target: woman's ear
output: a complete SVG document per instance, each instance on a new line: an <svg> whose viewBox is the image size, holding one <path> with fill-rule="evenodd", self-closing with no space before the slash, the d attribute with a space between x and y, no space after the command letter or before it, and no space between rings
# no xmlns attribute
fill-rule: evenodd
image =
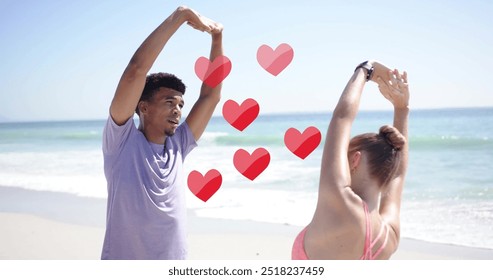
<svg viewBox="0 0 493 280"><path fill-rule="evenodd" d="M353 153L350 158L350 167L351 171L355 170L359 165L361 160L361 152L359 151L357 151Z"/></svg>

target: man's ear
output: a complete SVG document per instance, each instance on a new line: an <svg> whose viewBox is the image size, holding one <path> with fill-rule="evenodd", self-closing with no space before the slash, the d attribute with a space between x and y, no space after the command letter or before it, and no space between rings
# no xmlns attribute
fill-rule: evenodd
<svg viewBox="0 0 493 280"><path fill-rule="evenodd" d="M359 165L361 160L361 155L362 155L360 151L356 151L351 155L350 162L350 169L352 170L356 169Z"/></svg>
<svg viewBox="0 0 493 280"><path fill-rule="evenodd" d="M147 109L147 102L143 101L139 101L138 106L140 113L146 113Z"/></svg>

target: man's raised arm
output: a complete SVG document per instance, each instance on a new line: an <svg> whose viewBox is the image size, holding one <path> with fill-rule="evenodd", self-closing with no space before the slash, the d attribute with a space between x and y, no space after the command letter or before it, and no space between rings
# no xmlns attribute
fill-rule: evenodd
<svg viewBox="0 0 493 280"><path fill-rule="evenodd" d="M192 132L196 140L198 140L204 132L207 125L210 120L215 109L220 100L222 83L213 88L212 88L205 83L203 83L201 89L200 95L187 117L186 121ZM218 57L223 55L222 36L223 26L219 23L212 23L210 33L212 37L211 50L209 60L212 62Z"/></svg>
<svg viewBox="0 0 493 280"><path fill-rule="evenodd" d="M120 80L110 107L110 114L116 124L123 125L128 119L132 117L145 85L146 77L156 59L170 38L184 22L188 22L191 26L198 30L210 32L212 29L208 21L204 21L195 11L186 7L179 7L162 23L149 35L137 50L131 59Z"/></svg>

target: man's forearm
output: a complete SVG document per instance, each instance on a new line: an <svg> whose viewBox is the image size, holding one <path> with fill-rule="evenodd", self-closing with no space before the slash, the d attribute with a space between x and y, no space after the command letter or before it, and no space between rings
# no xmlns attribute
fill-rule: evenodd
<svg viewBox="0 0 493 280"><path fill-rule="evenodd" d="M222 33L212 34L212 38L210 54L209 59L211 62L213 61L218 57L223 55L222 34ZM219 101L221 88L222 87L222 83L213 88L210 87L203 83L201 88L200 97L215 97L216 100Z"/></svg>
<svg viewBox="0 0 493 280"><path fill-rule="evenodd" d="M130 61L129 66L139 71L139 72L147 74L156 60L158 56L163 49L165 45L172 36L186 20L186 10L180 7L176 10L151 33L145 40L137 50Z"/></svg>
<svg viewBox="0 0 493 280"><path fill-rule="evenodd" d="M201 88L200 95L187 117L186 121L192 132L196 140L199 140L205 129L221 97L220 95L222 83L213 88L209 86L204 82ZM212 39L210 56L209 60L212 61L223 54L222 43L222 36L219 32L218 34L212 34Z"/></svg>
<svg viewBox="0 0 493 280"><path fill-rule="evenodd" d="M212 34L212 39L210 56L210 60L214 60L217 57L223 55L222 35L222 32L217 34Z"/></svg>

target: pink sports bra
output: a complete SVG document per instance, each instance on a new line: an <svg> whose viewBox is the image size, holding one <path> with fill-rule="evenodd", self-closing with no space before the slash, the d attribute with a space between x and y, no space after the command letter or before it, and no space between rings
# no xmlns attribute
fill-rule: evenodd
<svg viewBox="0 0 493 280"><path fill-rule="evenodd" d="M383 250L387 243L389 234L389 228L387 224L383 222L379 233L375 239L371 243L372 237L372 230L370 218L367 204L363 200L363 206L365 211L366 225L366 233L364 250L363 254L359 260L373 260L377 258ZM373 254L372 252L374 246L382 236L384 231L386 231L385 238L382 244L378 250Z"/></svg>
<svg viewBox="0 0 493 280"><path fill-rule="evenodd" d="M363 200L363 207L365 212L366 228L366 233L364 249L363 254L360 258L360 260L373 260L377 258L386 246L388 240L389 232L389 228L386 223L382 223L380 231L376 238L372 241L372 230L370 216L367 205ZM298 235L295 240L293 245L292 252L292 260L308 260L304 247L304 238L307 228L305 227ZM373 254L373 248L378 241L383 235L384 231L386 232L384 241L378 250Z"/></svg>

